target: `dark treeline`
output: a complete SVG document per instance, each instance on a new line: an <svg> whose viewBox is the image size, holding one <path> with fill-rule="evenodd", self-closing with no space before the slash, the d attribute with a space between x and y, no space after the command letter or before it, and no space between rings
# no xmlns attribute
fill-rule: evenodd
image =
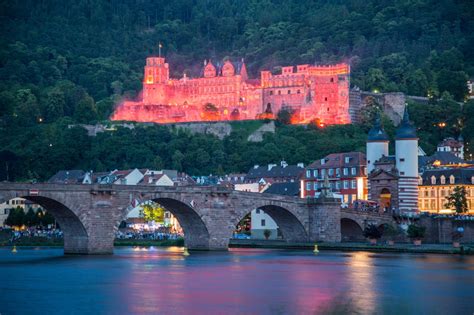
<svg viewBox="0 0 474 315"><path fill-rule="evenodd" d="M474 72L474 7L470 1L434 0L381 1L375 0L324 1L276 0L209 1L191 0L159 1L116 0L12 1L0 0L0 149L3 153L0 175L5 179L7 166L15 164L12 173L18 178L44 178L62 168L105 169L162 165L200 174L247 170L252 164L272 162L283 157L291 163L316 159L325 153L362 148L367 126L341 126L319 131L297 127L282 127L261 144L246 144L245 137L237 133L223 141L207 136L179 134L160 126L117 131L89 139L82 129L68 129L66 125L74 123L90 123L107 119L119 99L136 97L141 89L142 71L146 56L158 53L158 41L163 43L163 53L170 63L173 75L198 75L203 59L244 58L252 75L257 76L259 70L300 63L317 63L350 62L352 69L351 83L366 90L397 91L443 99L425 107L413 109L425 115L422 120L412 115L413 120L423 126L422 140L431 150L442 135L457 135L463 127L464 137L470 139L469 108L456 108L456 121L443 130L430 131L439 120L454 119L445 115L444 101L463 101L467 93L466 81Z"/></svg>

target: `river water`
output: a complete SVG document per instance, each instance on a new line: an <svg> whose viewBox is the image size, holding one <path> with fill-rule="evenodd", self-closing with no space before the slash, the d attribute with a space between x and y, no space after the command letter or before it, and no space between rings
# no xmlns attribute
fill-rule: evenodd
<svg viewBox="0 0 474 315"><path fill-rule="evenodd" d="M387 314L474 314L474 257L424 254L379 254L364 252L345 252L328 251L315 255L310 251L298 251L251 249L233 249L228 252L193 252L187 257L183 256L180 248L116 248L114 256L63 256L62 249L19 249L16 254L7 249L0 249L0 314L157 314Z"/></svg>

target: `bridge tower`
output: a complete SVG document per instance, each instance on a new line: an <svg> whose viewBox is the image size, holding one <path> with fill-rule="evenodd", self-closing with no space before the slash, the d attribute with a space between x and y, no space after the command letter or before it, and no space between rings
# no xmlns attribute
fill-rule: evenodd
<svg viewBox="0 0 474 315"><path fill-rule="evenodd" d="M374 125L368 134L368 138L366 146L367 154L366 153L367 161L367 174L369 174L375 169L374 163L378 160L383 156L388 156L389 152L389 139L382 126L381 121L380 114L377 112Z"/></svg>
<svg viewBox="0 0 474 315"><path fill-rule="evenodd" d="M403 118L401 123L396 131L395 153L396 161L396 166L399 172L398 193L399 191L399 210L403 213L412 213L418 211L418 138L416 134L416 130L409 120L409 116L407 106L405 107Z"/></svg>

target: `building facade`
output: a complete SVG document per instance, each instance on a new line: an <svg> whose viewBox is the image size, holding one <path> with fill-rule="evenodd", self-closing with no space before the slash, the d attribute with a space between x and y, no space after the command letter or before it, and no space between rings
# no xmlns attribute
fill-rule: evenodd
<svg viewBox="0 0 474 315"><path fill-rule="evenodd" d="M349 204L358 199L367 200L367 174L366 155L359 152L347 152L345 153L339 153L331 154L309 165L305 170L304 175L301 181L300 195L302 198L313 197L318 195L323 185L326 175L328 178L330 187L333 192L342 195L342 202Z"/></svg>
<svg viewBox="0 0 474 315"><path fill-rule="evenodd" d="M302 65L282 67L281 73L275 74L269 71L261 71L259 79L249 79L244 61L236 62L226 61L214 64L211 60L205 61L200 78L189 78L185 73L181 79L170 78L169 65L163 57L148 57L145 63L142 100L133 102L129 101L124 102L118 107L113 115L111 120L123 120L165 123L199 121L237 120L250 119L275 118L280 109L287 109L292 112L292 123L308 123L315 120L325 124L343 124L350 123L349 106L349 84L350 66L344 63L326 66Z"/></svg>
<svg viewBox="0 0 474 315"><path fill-rule="evenodd" d="M424 172L419 179L419 209L424 212L441 213L452 213L455 211L446 206L447 197L453 192L454 188L458 186L466 188L467 207L468 205L469 213L474 214L474 170L473 166L468 168L449 168L431 169Z"/></svg>

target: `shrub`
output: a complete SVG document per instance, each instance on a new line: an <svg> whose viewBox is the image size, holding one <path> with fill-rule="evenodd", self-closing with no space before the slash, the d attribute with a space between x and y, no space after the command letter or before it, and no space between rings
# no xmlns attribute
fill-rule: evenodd
<svg viewBox="0 0 474 315"><path fill-rule="evenodd" d="M410 239L422 239L425 235L426 228L424 227L413 224L408 227L407 233Z"/></svg>
<svg viewBox="0 0 474 315"><path fill-rule="evenodd" d="M270 237L271 233L271 231L267 229L266 228L263 232L263 234L266 240L267 239Z"/></svg>
<svg viewBox="0 0 474 315"><path fill-rule="evenodd" d="M376 225L372 224L371 224L366 227L365 228L363 232L364 237L371 239L380 239L383 233L378 229Z"/></svg>

